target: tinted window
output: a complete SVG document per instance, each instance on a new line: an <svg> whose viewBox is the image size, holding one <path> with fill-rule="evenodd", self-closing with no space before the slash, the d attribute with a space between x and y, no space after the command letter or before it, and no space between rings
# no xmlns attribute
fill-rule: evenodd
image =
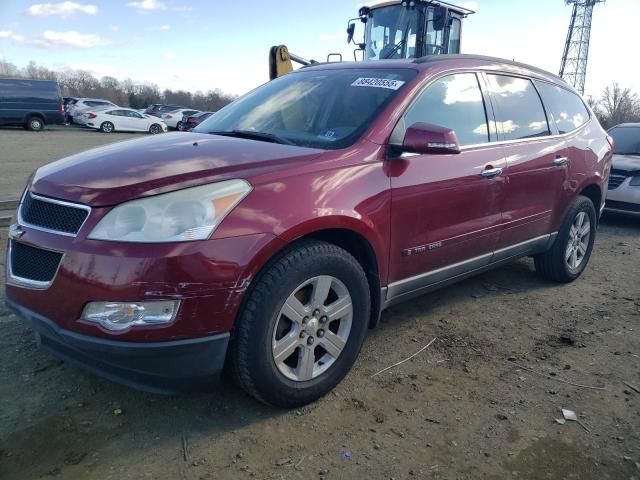
<svg viewBox="0 0 640 480"><path fill-rule="evenodd" d="M615 148L614 152L617 154L635 154L640 155L640 126L626 126L624 127L614 127L608 132L614 140L615 144Z"/></svg>
<svg viewBox="0 0 640 480"><path fill-rule="evenodd" d="M132 111L126 111L127 116L134 118L144 118L141 115L136 112Z"/></svg>
<svg viewBox="0 0 640 480"><path fill-rule="evenodd" d="M558 129L560 134L568 133L578 128L588 121L589 117L588 111L581 99L576 94L558 86L542 82L536 82L538 89L543 100L548 113L550 114Z"/></svg>
<svg viewBox="0 0 640 480"><path fill-rule="evenodd" d="M486 113L482 95L476 75L472 73L450 75L440 79L430 85L421 93L405 115L403 129L401 136L394 132L391 143L401 143L405 129L418 122L424 122L450 128L455 131L460 145L467 145L485 143L489 141Z"/></svg>
<svg viewBox="0 0 640 480"><path fill-rule="evenodd" d="M549 129L544 109L539 96L530 80L510 76L489 74L487 76L489 84L489 89L492 93L495 104L498 131L502 132L504 140L522 139L550 135Z"/></svg>
<svg viewBox="0 0 640 480"><path fill-rule="evenodd" d="M302 69L269 82L223 108L197 127L197 132L231 132L235 130L247 130L270 134L300 146L334 149L346 148L354 143L366 130L390 101L395 97L416 74L414 69L361 69L349 68L345 69Z"/></svg>

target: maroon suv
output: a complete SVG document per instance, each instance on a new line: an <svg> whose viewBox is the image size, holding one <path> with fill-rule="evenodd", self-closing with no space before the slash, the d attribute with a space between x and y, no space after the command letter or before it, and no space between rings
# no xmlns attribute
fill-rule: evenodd
<svg viewBox="0 0 640 480"><path fill-rule="evenodd" d="M352 367L368 330L378 325L382 310L394 304L524 256L534 256L536 269L545 277L564 283L578 278L590 260L613 154L610 140L581 98L558 77L535 68L493 58L455 55L408 61L319 65L291 73L258 88L215 114L189 134L177 133L114 144L75 155L39 169L29 181L10 233L6 275L7 301L37 333L41 347L110 379L153 391L169 392L188 386L206 386L226 366L239 384L255 398L272 405L291 406L307 403L331 390Z"/></svg>

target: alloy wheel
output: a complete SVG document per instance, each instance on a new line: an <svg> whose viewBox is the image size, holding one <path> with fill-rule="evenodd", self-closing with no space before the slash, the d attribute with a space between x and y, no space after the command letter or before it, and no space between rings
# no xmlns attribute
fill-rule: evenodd
<svg viewBox="0 0 640 480"><path fill-rule="evenodd" d="M288 379L300 382L315 379L331 367L341 354L346 345L351 331L353 316L353 306L351 297L347 288L340 280L332 276L322 275L308 280L296 288L287 299L278 315L272 337L272 354L277 369Z"/></svg>
<svg viewBox="0 0 640 480"><path fill-rule="evenodd" d="M565 260L570 269L574 271L578 269L584 260L588 250L591 233L591 224L588 216L586 212L582 211L576 215L569 232L569 237L565 254Z"/></svg>

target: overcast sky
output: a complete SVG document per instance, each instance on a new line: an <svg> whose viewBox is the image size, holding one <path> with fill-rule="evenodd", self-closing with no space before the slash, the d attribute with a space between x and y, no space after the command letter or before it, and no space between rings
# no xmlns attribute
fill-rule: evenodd
<svg viewBox="0 0 640 480"><path fill-rule="evenodd" d="M32 60L51 68L62 69L66 67L87 69L97 76L106 75L156 83L162 88L201 90L219 88L229 93L241 94L268 80L267 58L270 45L285 44L294 52L304 57L324 60L328 52L340 52L352 59L352 47L347 47L345 31L348 19L356 16L360 3L355 0L324 0L320 2L247 0L243 1L203 0L131 0L43 2L19 0L0 0L0 57L21 67ZM478 11L468 18L463 28L462 49L464 53L478 53L514 59L558 73L571 11L562 0L478 0L458 2ZM595 8L586 94L598 93L613 80L640 92L640 57L637 51L640 40L640 0L609 0ZM357 36L363 32L359 23Z"/></svg>

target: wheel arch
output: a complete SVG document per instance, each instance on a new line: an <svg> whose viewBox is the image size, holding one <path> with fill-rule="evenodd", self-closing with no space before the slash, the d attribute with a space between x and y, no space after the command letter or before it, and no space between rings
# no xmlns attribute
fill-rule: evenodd
<svg viewBox="0 0 640 480"><path fill-rule="evenodd" d="M602 190L598 184L594 182L582 187L578 195L584 196L590 199L594 205L597 214L599 214L601 208L603 196Z"/></svg>
<svg viewBox="0 0 640 480"><path fill-rule="evenodd" d="M47 125L46 119L44 113L40 112L30 112L25 115L24 119L24 123L27 124L31 118L36 117L40 119L43 123L43 125Z"/></svg>

